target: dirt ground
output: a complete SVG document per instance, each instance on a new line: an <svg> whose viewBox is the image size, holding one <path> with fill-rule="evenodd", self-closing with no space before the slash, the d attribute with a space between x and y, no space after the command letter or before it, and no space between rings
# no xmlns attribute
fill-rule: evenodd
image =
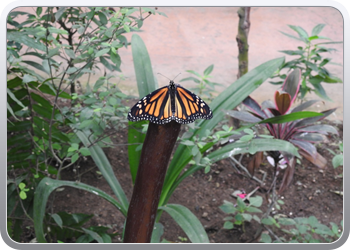
<svg viewBox="0 0 350 250"><path fill-rule="evenodd" d="M258 225L251 222L246 225L245 233L238 229L229 230L223 229L223 218L228 216L219 209L225 199L235 203L235 199L231 195L236 189L243 189L248 193L258 186L257 182L237 173L229 161L225 159L220 161L213 165L210 172L206 174L201 170L184 180L175 191L169 202L173 204L180 204L190 209L201 222L209 236L210 242L215 243L234 243L257 242L254 236ZM320 170L304 159L296 167L294 178L291 185L282 195L285 203L278 212L290 218L315 216L320 222L328 226L331 221L339 225L343 217L343 197L333 191L342 191L342 178L336 178L342 173L343 167L333 168L331 162L332 157L327 148L337 151L339 142L342 138L343 130L342 123L335 124L341 136L328 136L326 142L318 145L318 152L328 160L328 164L326 170ZM122 232L125 218L111 205L101 198L81 190L66 187L63 191L57 193L54 208L55 212L64 211L71 213L81 213L94 214L91 225L111 226L114 232ZM106 150L107 157L113 166L114 172L130 201L132 193L132 184L128 166L127 146L124 146L127 140L127 131L120 131L115 134L113 141L115 145L121 145ZM107 182L96 173L97 169L90 158L86 163L82 164L78 172L73 172L73 168L65 170L62 174L62 179L86 183L112 194ZM165 232L162 238L174 242L180 242L179 237L187 237L183 231L169 215L164 212L160 221L164 226ZM272 180L272 168L265 160L256 175L260 180L263 172L267 172L266 185L258 190L255 194L264 197L262 208L263 212L267 207L266 192ZM243 165L247 165L249 154L242 158ZM112 242L120 242L120 237L115 237Z"/></svg>

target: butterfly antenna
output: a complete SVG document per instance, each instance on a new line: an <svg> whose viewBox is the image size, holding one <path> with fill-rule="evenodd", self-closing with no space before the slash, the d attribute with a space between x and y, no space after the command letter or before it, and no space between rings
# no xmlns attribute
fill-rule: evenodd
<svg viewBox="0 0 350 250"><path fill-rule="evenodd" d="M164 75L160 73L156 73L166 78L170 81L171 81L169 78Z"/></svg>
<svg viewBox="0 0 350 250"><path fill-rule="evenodd" d="M156 73L166 78L170 81L174 81L177 77L178 76L181 74L182 73L180 73L173 78L173 80L170 79L164 75L160 73Z"/></svg>
<svg viewBox="0 0 350 250"><path fill-rule="evenodd" d="M180 72L179 74L174 77L173 81L176 80L174 79L178 77L176 76L178 76L182 73Z"/></svg>

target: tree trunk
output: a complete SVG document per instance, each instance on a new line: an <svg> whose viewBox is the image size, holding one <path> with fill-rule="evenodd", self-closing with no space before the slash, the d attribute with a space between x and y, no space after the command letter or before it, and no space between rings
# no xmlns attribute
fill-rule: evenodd
<svg viewBox="0 0 350 250"><path fill-rule="evenodd" d="M238 44L239 53L238 57L239 61L239 71L237 77L238 78L239 78L243 75L248 72L248 52L249 48L248 41L248 37L250 26L250 11L251 7L242 7L237 11L239 18L238 33L236 37L236 40Z"/></svg>

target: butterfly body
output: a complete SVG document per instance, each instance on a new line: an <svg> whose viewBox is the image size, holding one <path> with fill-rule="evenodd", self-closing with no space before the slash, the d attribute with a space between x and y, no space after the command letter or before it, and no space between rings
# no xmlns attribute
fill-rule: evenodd
<svg viewBox="0 0 350 250"><path fill-rule="evenodd" d="M208 105L200 98L198 96L172 81L171 80L169 85L158 89L143 98L133 106L128 114L128 119L131 121L148 120L151 122L158 124L164 124L174 120L179 123L185 124L190 123L198 119L212 119L212 112Z"/></svg>

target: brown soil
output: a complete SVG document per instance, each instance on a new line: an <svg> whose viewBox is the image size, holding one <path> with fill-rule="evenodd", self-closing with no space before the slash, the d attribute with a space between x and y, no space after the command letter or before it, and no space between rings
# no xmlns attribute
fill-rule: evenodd
<svg viewBox="0 0 350 250"><path fill-rule="evenodd" d="M237 173L228 160L221 160L212 166L211 171L206 175L202 169L183 181L176 190L168 203L179 204L185 206L193 212L205 228L212 243L227 243L258 242L254 237L258 227L257 223L245 224L245 234L239 229L227 230L223 228L223 218L227 216L219 208L225 199L234 203L236 199L231 196L234 190L243 189L248 193L258 186L257 182ZM329 222L333 222L339 225L343 217L343 197L331 191L342 191L342 178L335 178L344 171L342 167L334 169L331 163L333 155L329 153L328 148L338 152L338 146L343 134L343 124L335 124L341 137L329 136L326 142L317 146L318 152L328 160L328 167L324 170L320 170L304 159L296 167L294 178L290 187L282 194L285 203L278 212L291 218L298 217L307 217L314 215L320 222L329 226ZM83 213L95 215L91 221L92 225L110 226L114 232L122 232L125 218L113 206L103 199L84 191L67 187L62 191L57 193L54 205L55 212L64 211L71 213ZM128 167L127 142L127 131L118 131L112 139L116 147L105 149L106 154L113 167L115 174L122 186L129 200L132 193L132 183ZM74 173L73 168L65 170L62 174L62 179L86 183L112 194L107 182L96 173L97 169L91 158L83 164ZM181 229L169 215L164 212L160 221L164 226L165 232L162 238L174 242L179 242L179 236L187 237ZM267 187L271 184L272 176L272 167L265 162L255 176L261 179L262 171L268 172L266 180ZM255 194L264 197L263 210L267 208L266 193L266 188L260 188ZM247 164L250 156L246 155L242 160L243 165ZM120 237L114 237L113 242L120 242Z"/></svg>

